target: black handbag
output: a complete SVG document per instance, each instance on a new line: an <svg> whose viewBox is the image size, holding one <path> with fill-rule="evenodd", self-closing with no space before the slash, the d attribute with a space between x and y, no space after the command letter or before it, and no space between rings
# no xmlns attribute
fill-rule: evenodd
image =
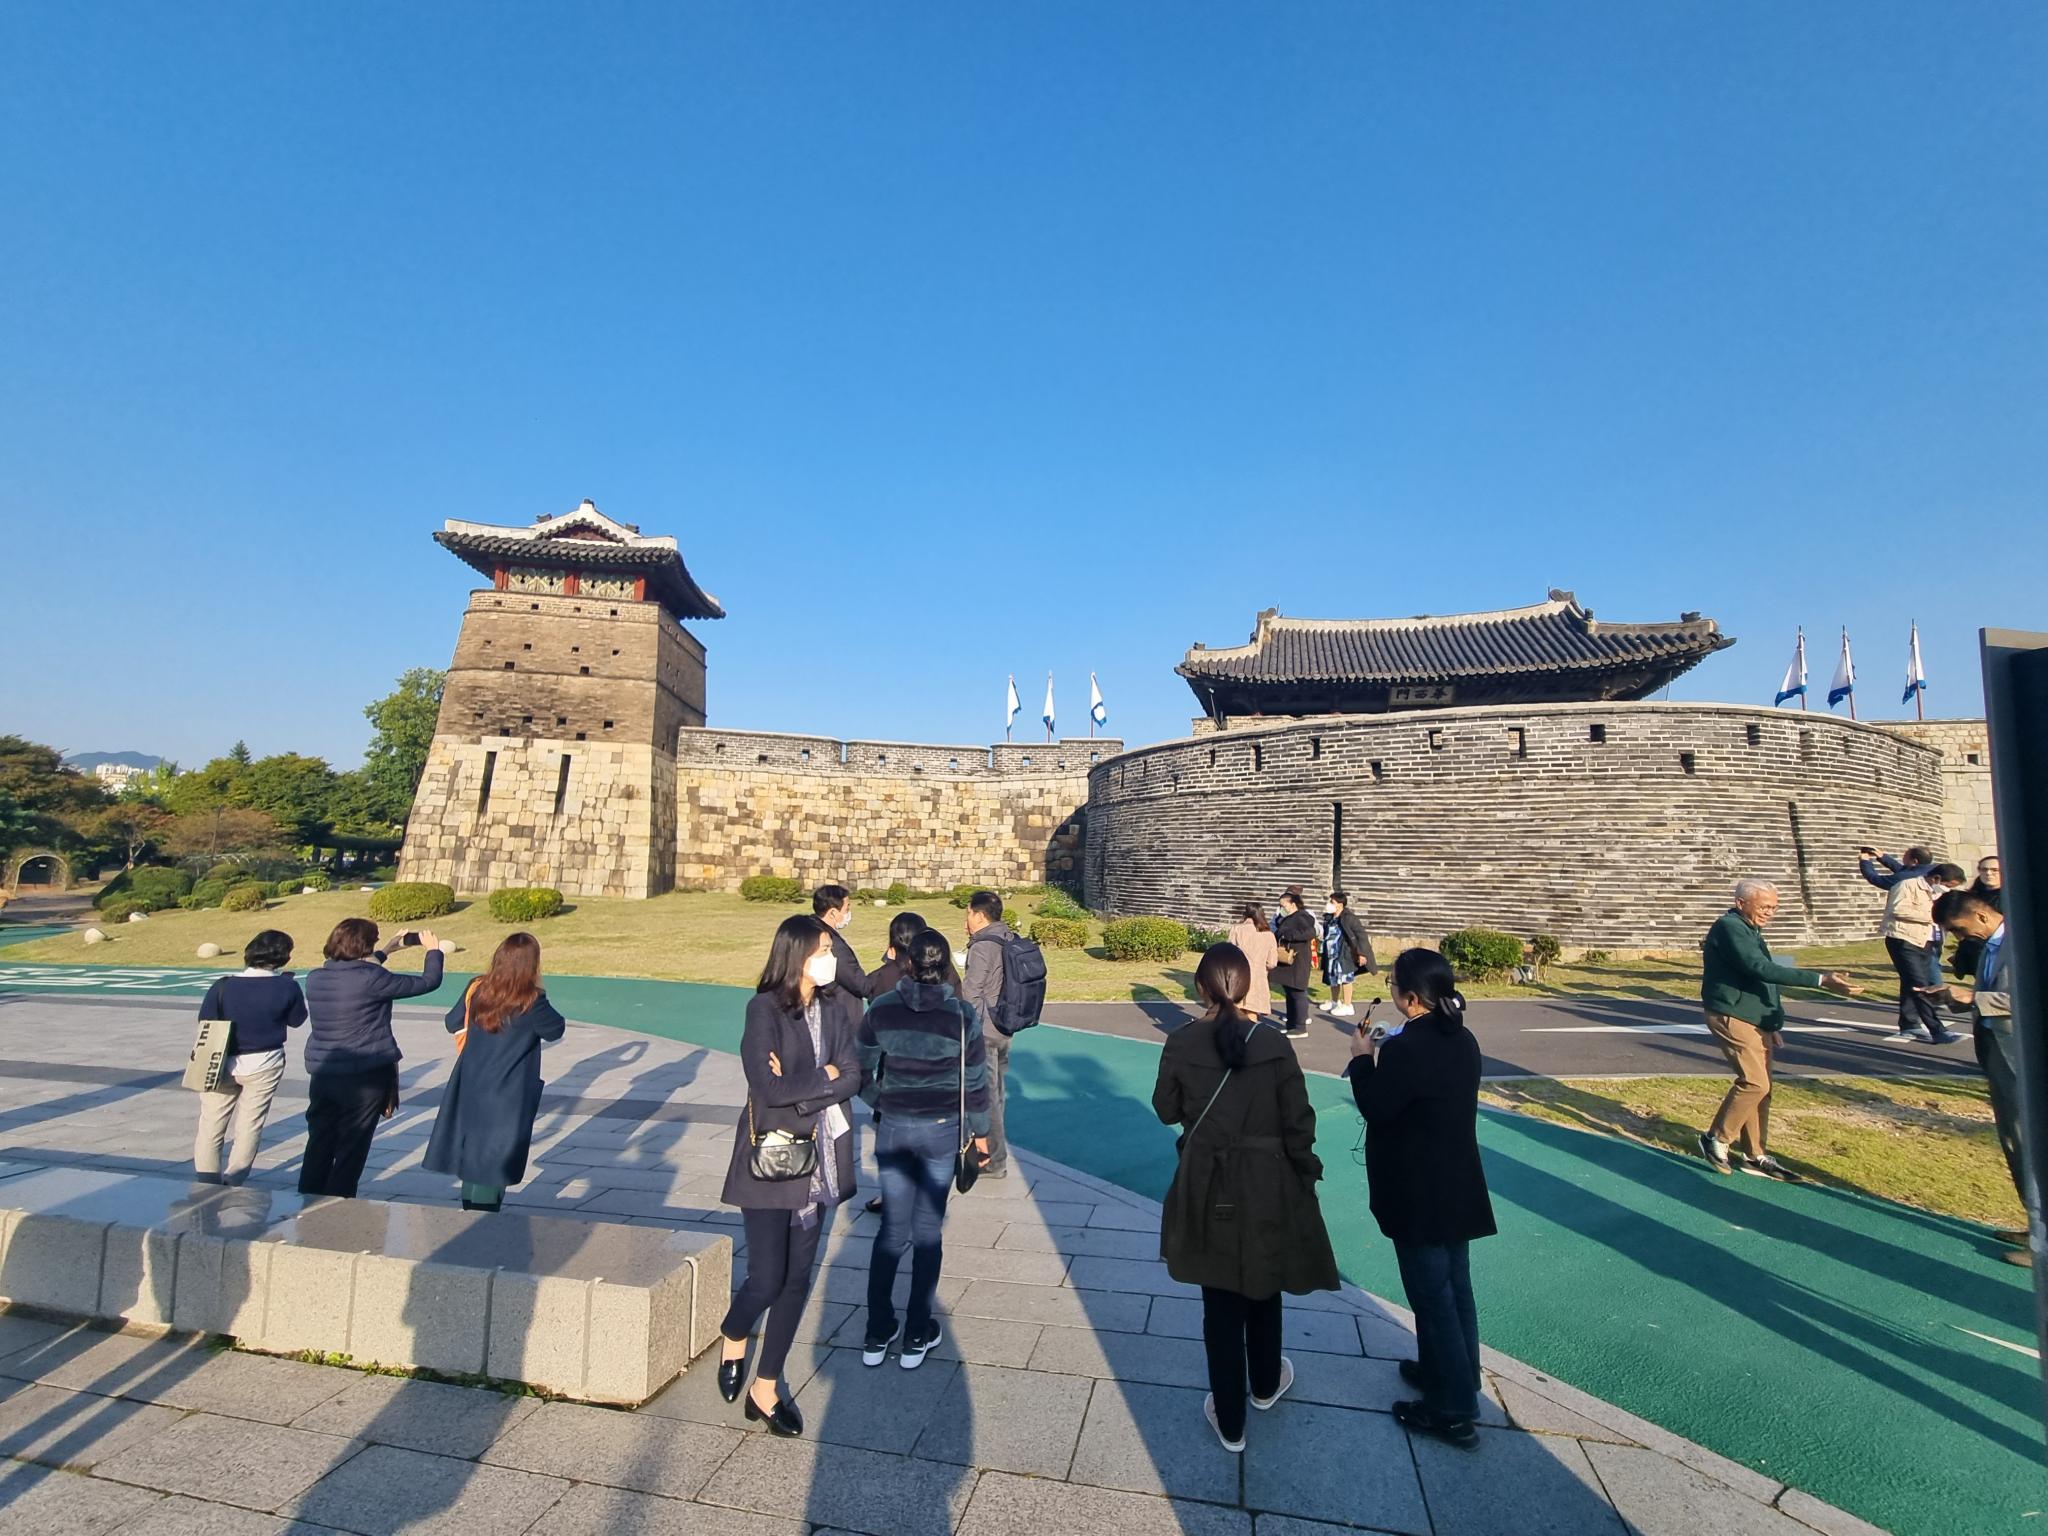
<svg viewBox="0 0 2048 1536"><path fill-rule="evenodd" d="M968 1127L965 1114L966 1015L963 1010L961 1017L961 1049L958 1064L959 1090L959 1118L961 1145L956 1154L954 1184L957 1192L964 1195L972 1189L980 1176L981 1167L973 1148L973 1139Z"/></svg>
<svg viewBox="0 0 2048 1536"><path fill-rule="evenodd" d="M756 1127L753 1103L750 1096L747 1107L750 1148L749 1168L753 1177L764 1182L786 1182L810 1177L817 1166L817 1149L814 1134L777 1130L761 1133Z"/></svg>

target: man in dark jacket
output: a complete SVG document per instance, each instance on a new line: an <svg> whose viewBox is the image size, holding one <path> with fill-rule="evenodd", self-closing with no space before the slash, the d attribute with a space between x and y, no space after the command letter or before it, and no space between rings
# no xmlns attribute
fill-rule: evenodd
<svg viewBox="0 0 2048 1536"><path fill-rule="evenodd" d="M1729 1155L1732 1142L1741 1141L1747 1154L1740 1165L1745 1172L1797 1182L1798 1178L1767 1153L1771 1063L1785 1018L1778 988L1784 985L1822 988L1844 996L1856 991L1845 976L1781 965L1773 959L1761 933L1780 905L1777 888L1767 880L1743 879L1734 886L1734 905L1715 922L1703 941L1702 999L1708 1028L1737 1075L1710 1128L1698 1137L1702 1154L1717 1173L1732 1173L1736 1165Z"/></svg>
<svg viewBox="0 0 2048 1536"><path fill-rule="evenodd" d="M1004 910L1001 896L986 890L975 892L969 900L966 921L968 939L962 995L988 1027L986 1034L989 1077L988 1163L981 1177L999 1179L1008 1177L1008 1164L1004 1099L1011 1039L1001 1028L1000 1004L1004 978L1004 945L1016 935L1003 920Z"/></svg>
<svg viewBox="0 0 2048 1536"><path fill-rule="evenodd" d="M869 979L852 947L842 935L852 916L853 896L845 886L828 884L815 889L813 896L814 914L832 930L832 947L837 964L836 985L851 996L865 1001L871 995Z"/></svg>
<svg viewBox="0 0 2048 1536"><path fill-rule="evenodd" d="M1987 892L1977 889L1947 893L1936 902L1935 919L1962 942L1974 945L1973 986L1930 988L1931 999L1970 1010L1974 1020L1973 1038L1977 1057L1987 1077L1996 1130L2017 1193L2031 1220L2037 1202L2025 1167L2019 1077L2012 1024L2014 979L2005 960L2005 927L1996 884ZM2000 1256L2010 1263L2030 1267L2029 1229L2021 1228L1994 1229L1993 1236L2010 1247Z"/></svg>

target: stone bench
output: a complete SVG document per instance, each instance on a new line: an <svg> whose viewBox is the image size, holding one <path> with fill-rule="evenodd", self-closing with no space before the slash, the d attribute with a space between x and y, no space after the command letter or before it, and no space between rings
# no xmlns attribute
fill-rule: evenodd
<svg viewBox="0 0 2048 1536"><path fill-rule="evenodd" d="M660 1390L713 1342L730 1294L732 1245L726 1236L510 1212L488 1213L380 1201L313 1199L257 1186L231 1188L97 1170L55 1168L0 1177L0 1296L10 1302L105 1321L226 1334L260 1350L346 1354L357 1362L491 1376L590 1401L636 1405Z"/></svg>

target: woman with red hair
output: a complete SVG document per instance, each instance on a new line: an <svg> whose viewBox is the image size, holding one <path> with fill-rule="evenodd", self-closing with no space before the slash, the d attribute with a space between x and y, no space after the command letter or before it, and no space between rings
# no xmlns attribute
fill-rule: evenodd
<svg viewBox="0 0 2048 1536"><path fill-rule="evenodd" d="M447 1030L460 1036L457 1059L424 1158L426 1169L460 1178L464 1210L498 1211L507 1188L523 1180L543 1084L539 1061L541 1045L562 1038L566 1023L540 986L540 945L530 933L516 932L500 943L487 973L473 981L445 1019Z"/></svg>

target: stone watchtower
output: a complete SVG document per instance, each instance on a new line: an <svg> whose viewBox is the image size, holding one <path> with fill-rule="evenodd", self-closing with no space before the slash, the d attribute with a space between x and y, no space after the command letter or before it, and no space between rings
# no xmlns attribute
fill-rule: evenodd
<svg viewBox="0 0 2048 1536"><path fill-rule="evenodd" d="M469 894L524 885L554 886L573 896L646 896L672 889L675 873L677 732L705 722L705 651L681 621L724 617L720 604L693 581L671 537L651 537L606 516L587 499L573 511L520 528L449 520L435 541L491 580L470 598L401 856L401 879L443 881Z"/></svg>

